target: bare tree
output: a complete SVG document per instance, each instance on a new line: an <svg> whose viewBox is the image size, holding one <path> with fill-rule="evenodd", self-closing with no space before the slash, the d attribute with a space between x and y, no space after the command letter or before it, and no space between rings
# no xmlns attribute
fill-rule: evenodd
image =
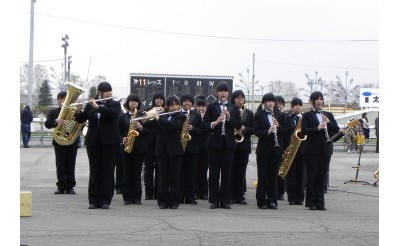
<svg viewBox="0 0 400 246"><path fill-rule="evenodd" d="M48 72L47 68L43 65L37 63L34 67L33 72L33 76L32 87L33 91L31 91L35 94L39 94L40 89L42 84L44 80L48 80L49 79ZM25 64L21 66L20 71L20 93L25 94L29 93L28 92L28 81L29 65Z"/></svg>
<svg viewBox="0 0 400 246"><path fill-rule="evenodd" d="M298 95L298 91L297 87L293 82L289 81L290 82L285 82L278 80L276 81L270 81L267 86L268 90L274 94L277 95L279 95L287 97L297 97Z"/></svg>
<svg viewBox="0 0 400 246"><path fill-rule="evenodd" d="M352 85L354 80L352 79L351 78L348 82L348 71L345 71L345 81L341 81L340 77L337 75L336 77L337 81L329 84L330 86L329 88L331 102L332 101L344 102L344 114L346 114L346 110L348 102L358 102L359 100L359 96L360 86L358 85Z"/></svg>

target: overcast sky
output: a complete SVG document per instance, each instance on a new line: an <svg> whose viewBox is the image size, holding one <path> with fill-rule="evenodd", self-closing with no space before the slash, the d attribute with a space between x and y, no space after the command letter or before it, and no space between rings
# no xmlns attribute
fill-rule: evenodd
<svg viewBox="0 0 400 246"><path fill-rule="evenodd" d="M240 72L246 76L247 67L252 72L252 54L255 53L255 75L262 85L272 80L292 81L299 87L306 87L306 72L313 79L317 69L319 77L327 81L334 80L337 74L345 82L345 70L349 71L349 81L352 77L357 84L379 82L378 63L379 34L378 29L378 0L340 0L322 1L318 0L242 1L225 0L179 1L140 1L116 0L112 1L76 0L36 0L35 8L34 60L46 66L53 66L56 71L61 73L64 56L61 39L65 34L69 35L68 55L72 55L71 73L79 74L83 79L104 75L112 85L116 96L126 96L128 92L129 73L156 73L234 76L236 82ZM19 57L19 62L27 62L29 58L29 41L30 1L26 0L20 6L21 32L21 47Z"/></svg>

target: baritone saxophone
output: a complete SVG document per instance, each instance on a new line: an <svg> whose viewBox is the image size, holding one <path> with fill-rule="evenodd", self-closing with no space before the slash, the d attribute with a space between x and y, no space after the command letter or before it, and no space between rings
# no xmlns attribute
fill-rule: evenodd
<svg viewBox="0 0 400 246"><path fill-rule="evenodd" d="M286 148L282 157L282 160L279 168L278 175L283 178L286 176L290 168L298 150L302 141L306 140L307 136L302 134L301 132L301 128L302 116L297 123L297 125L293 133L292 133L290 141L287 148Z"/></svg>
<svg viewBox="0 0 400 246"><path fill-rule="evenodd" d="M127 136L127 141L124 146L124 150L126 153L130 153L132 152L136 137L139 136L139 132L134 129L135 125L137 122L137 121L133 119L136 118L137 114L137 109L135 109L135 111L131 118L131 120Z"/></svg>

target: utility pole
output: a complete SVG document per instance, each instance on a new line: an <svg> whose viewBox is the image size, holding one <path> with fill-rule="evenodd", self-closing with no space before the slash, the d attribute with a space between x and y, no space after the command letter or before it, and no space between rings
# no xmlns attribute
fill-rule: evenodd
<svg viewBox="0 0 400 246"><path fill-rule="evenodd" d="M69 45L68 41L69 37L67 34L63 37L62 36L62 41L64 41L63 45L62 43L62 48L64 48L64 75L63 79L64 83L66 82L67 78L67 48Z"/></svg>
<svg viewBox="0 0 400 246"><path fill-rule="evenodd" d="M254 85L255 81L254 83L255 73L254 75L255 67L255 53L253 53L253 68L252 83L252 111L254 111Z"/></svg>
<svg viewBox="0 0 400 246"><path fill-rule="evenodd" d="M30 32L30 36L29 55L29 62L28 81L28 105L32 108L32 94L33 74L33 51L34 31L34 2L35 4L36 0L31 0L31 7Z"/></svg>
<svg viewBox="0 0 400 246"><path fill-rule="evenodd" d="M72 62L71 57L72 59L72 56L68 56L68 82L72 81L70 79L70 65ZM75 84L75 81L74 82Z"/></svg>

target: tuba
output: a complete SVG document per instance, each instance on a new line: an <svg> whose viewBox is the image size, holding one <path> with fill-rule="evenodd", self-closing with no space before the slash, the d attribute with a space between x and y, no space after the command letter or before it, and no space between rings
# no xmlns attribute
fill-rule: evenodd
<svg viewBox="0 0 400 246"><path fill-rule="evenodd" d="M189 108L187 115L186 114L186 119L183 125L182 130L180 135L181 137L181 141L184 152L186 150L187 142L191 140L191 136L187 130L186 131L186 126L189 124L190 110Z"/></svg>
<svg viewBox="0 0 400 246"><path fill-rule="evenodd" d="M130 153L132 152L136 137L139 136L139 132L135 130L134 125L138 122L133 119L136 118L137 113L137 109L135 109L135 111L131 118L131 120L129 128L127 137L128 139L124 146L124 150L126 153Z"/></svg>
<svg viewBox="0 0 400 246"><path fill-rule="evenodd" d="M240 129L235 129L234 134L235 141L238 143L242 142L244 140L244 136L242 132L242 131L238 130ZM242 107L241 115L240 113L241 121L243 124L245 117L244 119L245 109L246 111L244 104Z"/></svg>
<svg viewBox="0 0 400 246"><path fill-rule="evenodd" d="M300 146L301 142L307 139L307 136L301 133L301 130L302 116L298 121L295 129L291 136L290 142L289 143L283 154L281 163L279 168L278 175L283 178L286 176L290 168L298 150Z"/></svg>
<svg viewBox="0 0 400 246"><path fill-rule="evenodd" d="M67 94L58 117L64 120L66 122L62 125L57 125L53 132L53 137L56 142L60 145L64 146L73 144L76 140L84 124L85 123L78 123L74 120L74 116L76 111L77 110L73 107L69 105L76 101L80 94L87 91L83 88L69 82L68 84Z"/></svg>

